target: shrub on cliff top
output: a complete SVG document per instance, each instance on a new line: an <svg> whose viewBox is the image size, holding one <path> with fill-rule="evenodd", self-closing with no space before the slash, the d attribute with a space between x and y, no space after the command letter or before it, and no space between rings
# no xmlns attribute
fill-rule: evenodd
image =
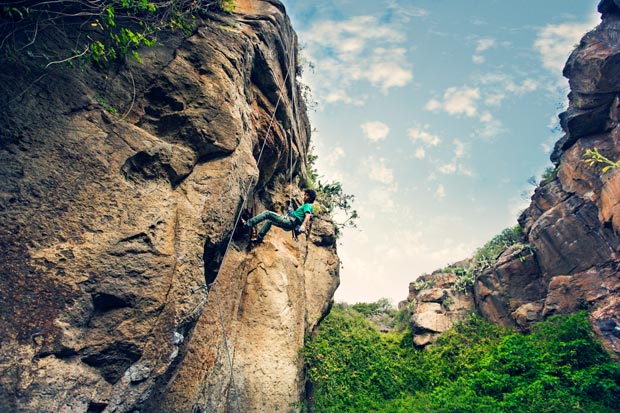
<svg viewBox="0 0 620 413"><path fill-rule="evenodd" d="M7 58L18 61L23 54L45 59L48 66L55 63L69 62L77 58L86 58L96 63L101 64L129 55L139 60L137 49L142 46L152 46L155 42L157 32L164 30L181 30L187 33L193 29L196 16L210 8L231 12L234 0L55 0L17 0L0 6L0 49ZM57 45L46 45L44 49L34 54L29 50L40 41L44 33L72 39L73 45L72 50L65 50Z"/></svg>
<svg viewBox="0 0 620 413"><path fill-rule="evenodd" d="M487 242L484 246L476 250L475 254L465 267L456 266L443 271L448 272L452 272L460 278L455 287L457 291L464 292L468 291L475 281L475 277L482 273L485 269L491 266L495 263L502 252L509 247L520 243L526 255L531 252L531 247L521 244L524 237L520 225L507 228Z"/></svg>
<svg viewBox="0 0 620 413"><path fill-rule="evenodd" d="M354 195L346 193L342 187L341 183L337 181L324 183L321 181L315 164L318 158L311 150L307 156L306 183L307 187L315 190L317 194L318 208L316 208L317 213L323 210L331 217L336 228L336 236L341 235L342 228L356 228L356 221L359 217L357 211L353 209Z"/></svg>

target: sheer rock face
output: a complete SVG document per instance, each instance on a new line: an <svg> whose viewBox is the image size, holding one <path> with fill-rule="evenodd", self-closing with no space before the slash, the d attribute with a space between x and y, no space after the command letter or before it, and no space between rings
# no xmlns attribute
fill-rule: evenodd
<svg viewBox="0 0 620 413"><path fill-rule="evenodd" d="M280 3L275 0L239 2L235 15L212 15L189 38L164 37L158 46L139 52L144 63L129 62L119 70L74 70L60 65L31 70L3 61L0 79L0 243L0 320L3 332L0 342L0 405L3 411L37 412L232 411L239 401L242 411L285 411L301 397L302 375L298 352L306 333L326 313L339 279L333 225L317 218L310 237L293 243L289 234L274 228L264 244L247 252L247 236L235 237L216 278L247 189L256 190L250 201L257 209L284 207L291 171L302 182L310 129L296 80L296 37ZM217 280L209 295L196 287ZM227 354L233 362L232 375Z"/></svg>
<svg viewBox="0 0 620 413"><path fill-rule="evenodd" d="M535 321L555 313L566 313L587 308L597 331L608 347L613 351L620 352L618 343L620 319L618 310L620 306L620 280L618 273L620 239L618 235L620 230L620 173L616 170L603 173L600 166L590 167L583 161L586 150L596 148L610 159L620 159L619 133L620 55L620 10L614 1L602 1L598 9L603 12L602 21L596 29L585 35L566 63L564 74L570 81L569 108L560 117L565 136L557 142L552 159L557 164L557 176L536 190L530 206L519 219L529 242L535 249L535 256L539 266L543 297L523 304L529 311L529 318L524 310L514 320L524 328L530 320Z"/></svg>
<svg viewBox="0 0 620 413"><path fill-rule="evenodd" d="M618 1L602 0L599 7L603 20L596 29L585 35L566 63L564 74L570 81L569 108L559 116L565 134L557 143L551 159L557 166L557 175L536 189L529 207L519 218L529 252L513 247L503 252L496 263L477 277L470 298L483 316L494 322L527 330L529 324L556 313L567 313L585 309L590 312L595 329L610 350L620 353L620 279L618 272L620 261L620 170L613 170L603 173L600 166L590 168L583 160L587 149L598 148L601 153L612 160L620 160L620 8ZM439 331L445 327L444 321L425 326L420 336L414 336L415 342L424 342L429 331ZM414 332L420 323L420 313L429 306L423 302L413 309L412 325ZM452 308L444 305L444 309L435 309L437 314L449 314ZM419 299L424 290L407 300Z"/></svg>

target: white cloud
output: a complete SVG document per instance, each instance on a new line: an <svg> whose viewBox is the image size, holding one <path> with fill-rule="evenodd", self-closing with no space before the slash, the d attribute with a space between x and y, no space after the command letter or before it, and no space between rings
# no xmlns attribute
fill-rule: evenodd
<svg viewBox="0 0 620 413"><path fill-rule="evenodd" d="M477 88L464 87L460 88L454 87L450 87L444 92L443 99L443 103L434 99L428 102L425 107L428 110L435 111L441 109L452 115L465 115L469 117L475 116L477 112L477 103L480 98L480 90Z"/></svg>
<svg viewBox="0 0 620 413"><path fill-rule="evenodd" d="M484 98L484 103L488 106L499 106L501 103L506 97L506 95L502 93L496 93L488 95Z"/></svg>
<svg viewBox="0 0 620 413"><path fill-rule="evenodd" d="M457 169L457 165L454 163L447 163L449 164L444 164L439 167L438 170L440 172L444 174L451 174L455 173Z"/></svg>
<svg viewBox="0 0 620 413"><path fill-rule="evenodd" d="M361 125L362 130L368 139L374 142L380 141L385 139L389 133L390 129L387 125L381 122L377 121L371 121L365 123Z"/></svg>
<svg viewBox="0 0 620 413"><path fill-rule="evenodd" d="M555 74L561 74L565 63L567 59L574 47L585 33L593 28L600 20L598 13L593 13L587 22L581 23L568 23L553 25L547 25L538 32L537 37L534 43L534 47L538 52L543 63L543 66Z"/></svg>
<svg viewBox="0 0 620 413"><path fill-rule="evenodd" d="M495 39L489 38L483 38L478 40L475 49L475 53L472 57L472 61L476 64L480 64L485 62L485 58L480 54L485 51L496 46L496 42Z"/></svg>
<svg viewBox="0 0 620 413"><path fill-rule="evenodd" d="M444 198L445 198L446 194L444 186L441 184L439 184L436 189L434 194L435 198L440 200Z"/></svg>
<svg viewBox="0 0 620 413"><path fill-rule="evenodd" d="M456 138L453 142L453 152L454 154L452 160L449 162L440 163L436 170L439 172L448 175L457 173L464 176L472 176L471 170L464 165L459 160L465 157L466 153L466 144Z"/></svg>
<svg viewBox="0 0 620 413"><path fill-rule="evenodd" d="M477 111L476 102L480 97L480 93L478 88L466 88L458 89L454 87L446 90L444 97L444 110L450 114L464 114L471 117L475 115Z"/></svg>
<svg viewBox="0 0 620 413"><path fill-rule="evenodd" d="M430 102L429 100L425 106L425 109L429 111L436 111L440 109L441 109L442 105L441 102L435 99L431 99Z"/></svg>
<svg viewBox="0 0 620 413"><path fill-rule="evenodd" d="M394 87L401 87L407 85L413 78L413 73L407 68L408 64L405 55L405 49L401 48L383 49L385 48L378 48L373 51L373 55L369 67L364 72L364 77L370 81L372 85L380 86L383 93L387 93L388 89Z"/></svg>
<svg viewBox="0 0 620 413"><path fill-rule="evenodd" d="M416 149L415 153L415 157L418 159L424 159L426 155L426 152L424 148L422 147L420 147Z"/></svg>
<svg viewBox="0 0 620 413"><path fill-rule="evenodd" d="M365 99L361 98L354 98L348 95L348 94L345 90L341 90L333 89L323 96L324 101L330 103L335 103L340 102L357 106L361 106L365 103Z"/></svg>
<svg viewBox="0 0 620 413"><path fill-rule="evenodd" d="M475 52L479 54L487 50L496 46L496 40L491 38L482 38L477 41Z"/></svg>
<svg viewBox="0 0 620 413"><path fill-rule="evenodd" d="M404 18L408 22L414 17L425 17L429 15L429 13L427 10L417 7L411 6L407 6L403 4L399 4L398 0L389 0L388 3L387 8L391 9L396 10L397 16Z"/></svg>
<svg viewBox="0 0 620 413"><path fill-rule="evenodd" d="M488 73L478 77L478 82L482 85L490 85L493 91L484 97L484 103L491 106L498 106L506 97L506 92L517 95L521 95L533 92L539 89L540 85L538 81L532 78L527 78L521 81L517 81L511 76L505 73Z"/></svg>
<svg viewBox="0 0 620 413"><path fill-rule="evenodd" d="M470 177L474 174L472 170L468 167L462 164L459 164L458 167L459 173L464 176Z"/></svg>
<svg viewBox="0 0 620 413"><path fill-rule="evenodd" d="M394 178L393 174L393 170L385 165L385 159L382 158L377 160L373 158L368 158L364 163L368 171L368 176L371 180L385 184L389 184L393 182Z"/></svg>
<svg viewBox="0 0 620 413"><path fill-rule="evenodd" d="M392 42L400 42L404 41L404 36L400 31L380 23L376 16L364 15L359 16L354 16L347 20L339 21L328 20L315 22L308 32L313 32L312 42L333 48L340 51L350 49L346 42L354 39L363 42L374 39L386 40Z"/></svg>
<svg viewBox="0 0 620 413"><path fill-rule="evenodd" d="M559 118L557 114L553 114L549 119L549 123L547 125L548 128L552 129L557 127L559 123ZM565 109L564 107L563 109Z"/></svg>
<svg viewBox="0 0 620 413"><path fill-rule="evenodd" d="M322 63L303 76L318 100L328 103L340 102L350 104L359 104L366 99L357 96L359 88L355 86L360 82L366 82L386 93L391 89L405 86L413 80L413 74L410 63L407 59L407 49L398 46L406 41L405 31L401 26L406 23L394 21L387 23L382 22L379 16L356 16L344 21L327 20L316 22L305 32L299 34L307 44L304 50L307 60Z"/></svg>
<svg viewBox="0 0 620 413"><path fill-rule="evenodd" d="M531 79L525 79L521 84L517 84L512 82L506 83L506 90L515 94L520 95L530 92L532 92L538 89L538 84L535 80Z"/></svg>
<svg viewBox="0 0 620 413"><path fill-rule="evenodd" d="M485 123L489 123L493 121L493 117L491 113L487 111L486 111L482 113L479 118L481 122Z"/></svg>
<svg viewBox="0 0 620 413"><path fill-rule="evenodd" d="M494 119L489 113L488 117L486 113L483 116L484 120L481 126L474 133L475 135L487 140L491 140L501 133L506 132L501 121Z"/></svg>
<svg viewBox="0 0 620 413"><path fill-rule="evenodd" d="M456 159L461 158L464 156L465 152L465 145L464 143L460 141L455 139L453 142L454 144L454 154Z"/></svg>
<svg viewBox="0 0 620 413"><path fill-rule="evenodd" d="M345 150L341 147L336 147L331 150L331 151L325 158L325 160L326 164L332 167L336 165L345 155Z"/></svg>
<svg viewBox="0 0 620 413"><path fill-rule="evenodd" d="M422 142L425 146L437 146L442 140L436 135L431 134L419 127L413 127L408 129L407 133L409 138L414 142L418 142L418 141Z"/></svg>

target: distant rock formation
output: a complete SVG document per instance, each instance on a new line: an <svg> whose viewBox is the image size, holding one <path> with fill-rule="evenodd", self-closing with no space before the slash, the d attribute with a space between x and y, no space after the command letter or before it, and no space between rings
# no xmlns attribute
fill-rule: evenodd
<svg viewBox="0 0 620 413"><path fill-rule="evenodd" d="M0 323L0 411L5 412L234 412L239 402L242 412L288 411L303 392L303 372L298 353L306 334L328 310L340 277L334 229L329 220L315 219L310 238L294 242L289 234L274 228L263 244L249 251L243 234L228 244L246 192L255 193L248 202L258 209L283 209L291 189L297 197L304 182L310 129L297 78L296 38L282 4L276 0L238 0L235 14L213 14L189 36L162 35L157 46L139 51L143 63L128 61L118 71L57 65L44 69L2 59L0 79ZM216 282L208 295L197 287ZM294 188L289 188L289 174L294 174ZM228 351L234 364L230 371Z"/></svg>
<svg viewBox="0 0 620 413"><path fill-rule="evenodd" d="M552 178L540 184L533 195L531 204L519 218L526 242L533 253L524 255L510 248L502 253L495 264L478 275L469 295L471 301L482 315L491 321L527 330L529 324L556 313L568 313L583 309L589 312L596 331L609 349L620 354L620 235L620 170L612 170L602 174L601 167L590 167L583 161L586 149L598 148L603 155L614 160L620 159L620 8L617 1L604 0L598 5L603 19L597 28L585 35L568 59L563 73L570 81L569 108L559 116L565 134L557 143L551 157L557 168ZM449 316L465 307L460 301L457 307L433 305L432 309L419 297L432 295L433 290L422 290L410 295L406 305L417 299L418 306L412 306L412 326L415 341L422 344L432 341L445 327L461 317ZM430 320L434 311L436 323L421 323L420 320Z"/></svg>
<svg viewBox="0 0 620 413"><path fill-rule="evenodd" d="M456 322L464 320L475 308L470 294L457 288L458 277L448 270L440 271L419 277L416 282L410 284L407 305L413 310L410 323L415 345L420 346L425 346L434 342L439 335L453 326Z"/></svg>

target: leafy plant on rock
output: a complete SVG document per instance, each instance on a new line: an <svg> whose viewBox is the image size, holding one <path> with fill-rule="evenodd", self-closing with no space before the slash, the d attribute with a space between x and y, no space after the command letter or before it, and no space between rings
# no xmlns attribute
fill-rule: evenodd
<svg viewBox="0 0 620 413"><path fill-rule="evenodd" d="M325 183L321 181L315 165L318 158L311 150L307 156L307 166L306 174L307 180L306 185L316 191L318 204L331 216L336 227L336 235L339 236L344 228L356 228L356 221L359 217L358 212L353 207L355 196L344 191L341 183L337 181Z"/></svg>
<svg viewBox="0 0 620 413"><path fill-rule="evenodd" d="M584 159L588 166L592 167L595 165L603 165L601 172L604 173L612 169L620 168L620 161L613 161L603 155L599 151L596 147L593 149L587 149L584 155Z"/></svg>
<svg viewBox="0 0 620 413"><path fill-rule="evenodd" d="M449 268L445 271L452 271L458 278L455 288L458 292L465 293L473 286L476 277L481 274L484 270L496 263L500 254L509 247L516 245L521 246L524 256L532 253L532 247L522 243L523 239L523 233L520 225L504 229L501 233L495 236L482 247L477 250L472 258L468 262L466 266L457 266Z"/></svg>
<svg viewBox="0 0 620 413"><path fill-rule="evenodd" d="M101 65L126 56L139 60L138 49L143 46L151 46L155 44L158 32L165 30L181 30L187 34L194 29L196 16L210 10L232 11L234 4L232 0L16 0L9 3L0 3L0 50L8 59L19 60L24 56L46 59L48 67L53 64L69 62L78 58L84 58L96 64ZM53 39L60 38L69 39L73 46L69 51L56 44L47 44L43 50L34 48L45 35Z"/></svg>

